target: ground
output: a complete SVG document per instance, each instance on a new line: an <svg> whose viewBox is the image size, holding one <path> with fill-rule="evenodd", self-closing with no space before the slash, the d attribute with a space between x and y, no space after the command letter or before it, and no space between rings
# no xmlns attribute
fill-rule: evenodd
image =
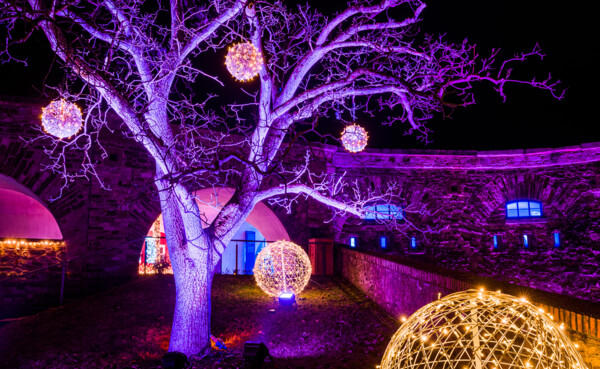
<svg viewBox="0 0 600 369"><path fill-rule="evenodd" d="M297 309L289 310L278 308L275 300L261 292L251 276L229 276L219 275L215 278L213 290L212 331L215 336L222 339L228 348L226 352L214 351L209 357L195 358L188 368L243 368L242 352L244 343L251 340L264 342L274 359L266 368L375 368L379 363L388 342L400 323L384 311L346 281L336 277L314 277L299 298ZM146 276L120 287L67 304L9 324L0 329L0 366L4 368L161 368L160 359L167 350L174 302L173 276Z"/></svg>

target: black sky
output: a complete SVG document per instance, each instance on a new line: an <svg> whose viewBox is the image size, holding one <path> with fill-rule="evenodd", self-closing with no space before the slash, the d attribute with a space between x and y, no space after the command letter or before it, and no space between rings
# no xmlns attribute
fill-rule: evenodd
<svg viewBox="0 0 600 369"><path fill-rule="evenodd" d="M600 141L600 128L596 116L597 97L595 92L600 86L600 48L595 13L590 9L566 2L557 3L537 0L506 0L502 1L468 0L453 1L438 0L430 1L422 16L421 32L437 34L443 33L451 41L459 42L466 38L477 45L480 54L485 55L494 47L503 49L501 56L509 57L520 51L528 51L538 42L546 56L543 61L534 60L514 72L530 77L545 78L550 73L563 82L562 86L567 89L566 97L561 101L554 100L549 93L522 86L507 89L508 100L505 104L489 85L477 89L477 105L455 111L451 119L443 119L439 116L430 121L432 143L427 146L410 136L403 136L404 126L385 127L372 120L364 119L371 136L369 147L382 148L475 149L484 150L566 146L587 142ZM29 54L28 67L12 64L0 65L0 94L14 96L37 96L52 59L48 54L38 52L39 44L32 43L22 52ZM339 0L313 2L326 13L343 2Z"/></svg>

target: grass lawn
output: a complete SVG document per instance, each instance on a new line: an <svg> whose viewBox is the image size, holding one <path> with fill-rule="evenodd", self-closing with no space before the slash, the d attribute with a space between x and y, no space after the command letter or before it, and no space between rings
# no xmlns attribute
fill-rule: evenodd
<svg viewBox="0 0 600 369"><path fill-rule="evenodd" d="M388 315L345 280L334 277L315 277L299 297L297 310L278 309L274 299L264 294L255 284L252 276L236 276L216 275L213 286L212 330L214 335L222 339L228 347L227 352L216 352L204 358L193 358L188 368L243 368L242 352L244 343L250 340L264 342L275 360L264 367L287 368L375 368L379 363L389 339L399 326L399 322ZM69 303L60 308L46 311L0 328L0 368L161 368L160 359L167 350L174 304L174 285L172 276L147 276L111 290Z"/></svg>

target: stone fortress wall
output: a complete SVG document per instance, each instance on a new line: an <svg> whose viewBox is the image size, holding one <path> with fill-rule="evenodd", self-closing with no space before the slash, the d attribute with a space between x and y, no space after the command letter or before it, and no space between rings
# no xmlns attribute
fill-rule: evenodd
<svg viewBox="0 0 600 369"><path fill-rule="evenodd" d="M345 245L351 235L358 236L360 249L378 250L377 237L382 234L389 235L391 243L382 251L435 262L449 268L464 269L534 287L596 300L600 297L600 143L565 148L484 152L452 151L374 150L352 155L327 145L312 164L312 169L346 174L374 187L383 185L390 180L398 182L400 205L405 211L405 217L414 227L398 231L350 217L339 218L329 223L322 222L331 218L330 210L312 200L299 204L290 215L280 208L272 208L288 231L293 241L306 247L310 238L330 238ZM58 260L74 259L68 266L67 295L83 294L130 279L135 275L143 238L160 211L152 185L153 163L144 151L133 142L115 134L106 133L107 158L98 164L98 172L111 191L104 191L96 181L75 180L54 203L47 200L59 193L61 182L60 177L43 169L46 162L41 140L27 146L23 140L37 137L42 101L0 99L0 174L10 177L29 189L45 202L59 223L66 247ZM34 303L47 304L39 290L26 292L34 277L27 277L0 284L0 306L25 306ZM504 210L506 201L523 198L538 200L543 203L544 217L531 222L506 221ZM491 252L493 234L502 236L506 249L501 252ZM53 278L46 288L50 301L56 301L58 285ZM306 148L299 148L290 155L289 161L303 161ZM531 236L532 248L524 251L520 241L524 232ZM552 233L560 231L562 244L559 249L552 248ZM416 253L408 247L411 236L418 239L419 248ZM16 261L6 257L0 262L10 264ZM30 256L44 253L29 251Z"/></svg>

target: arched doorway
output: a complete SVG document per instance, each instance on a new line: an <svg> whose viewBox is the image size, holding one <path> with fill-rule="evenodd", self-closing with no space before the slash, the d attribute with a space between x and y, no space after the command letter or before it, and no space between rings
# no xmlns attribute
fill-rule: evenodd
<svg viewBox="0 0 600 369"><path fill-rule="evenodd" d="M259 203L255 207L223 253L222 259L215 272L226 274L252 274L256 254L269 242L280 240L290 241L289 234L279 219L270 208L263 203ZM140 255L139 274L172 273L168 257L168 250L162 222L162 215L160 215L150 229ZM205 218L206 224L210 224L216 217L221 208L233 195L233 190L229 188L223 188L216 192L212 189L207 189L196 191L196 199L201 212Z"/></svg>

